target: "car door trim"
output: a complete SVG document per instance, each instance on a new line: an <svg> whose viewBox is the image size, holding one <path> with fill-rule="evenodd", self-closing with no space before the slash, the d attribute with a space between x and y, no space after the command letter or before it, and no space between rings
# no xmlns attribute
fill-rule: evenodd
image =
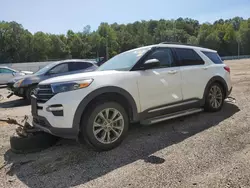
<svg viewBox="0 0 250 188"><path fill-rule="evenodd" d="M200 108L202 105L202 99L197 98L194 98L183 101L175 102L176 103L167 104L151 108L148 109L140 113L139 114L139 119L142 120L159 116L173 113L177 112L194 108Z"/></svg>
<svg viewBox="0 0 250 188"><path fill-rule="evenodd" d="M191 103L195 103L200 100L196 99L194 100L192 100L179 103L171 105L166 105L168 106L153 109L148 111L150 113L159 111L167 109L176 107L184 105L193 104Z"/></svg>

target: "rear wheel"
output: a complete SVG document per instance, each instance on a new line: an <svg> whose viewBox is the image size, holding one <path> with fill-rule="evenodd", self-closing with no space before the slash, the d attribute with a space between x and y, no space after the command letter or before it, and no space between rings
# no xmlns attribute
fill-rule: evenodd
<svg viewBox="0 0 250 188"><path fill-rule="evenodd" d="M216 83L213 83L209 88L207 95L206 93L205 109L206 111L215 112L221 110L222 106L223 107L225 96L223 88L220 84Z"/></svg>
<svg viewBox="0 0 250 188"><path fill-rule="evenodd" d="M88 145L89 144L92 148L98 151L103 151L110 150L118 146L124 139L127 134L129 123L127 114L124 108L119 104L115 102L100 102L87 112L84 117L82 122L81 131L81 135Z"/></svg>

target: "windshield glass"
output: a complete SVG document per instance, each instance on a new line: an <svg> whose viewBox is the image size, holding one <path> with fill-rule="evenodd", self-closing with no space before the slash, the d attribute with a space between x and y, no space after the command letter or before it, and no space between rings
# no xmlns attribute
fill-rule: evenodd
<svg viewBox="0 0 250 188"><path fill-rule="evenodd" d="M59 62L55 62L53 63L52 63L46 66L39 70L35 73L33 74L38 75L43 75L44 74L57 64Z"/></svg>
<svg viewBox="0 0 250 188"><path fill-rule="evenodd" d="M122 53L112 58L106 62L100 67L99 67L98 71L112 70L123 71L129 71L136 63L147 51L151 49L151 47L146 47L142 48L136 49Z"/></svg>

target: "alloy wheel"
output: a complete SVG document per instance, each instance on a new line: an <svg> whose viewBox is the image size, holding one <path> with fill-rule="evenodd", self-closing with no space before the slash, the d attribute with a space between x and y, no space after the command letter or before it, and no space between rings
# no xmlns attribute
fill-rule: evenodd
<svg viewBox="0 0 250 188"><path fill-rule="evenodd" d="M212 107L216 109L221 107L223 100L223 95L222 91L220 87L216 85L212 86L209 92L209 101Z"/></svg>
<svg viewBox="0 0 250 188"><path fill-rule="evenodd" d="M114 142L118 139L119 139L122 134L124 127L124 119L122 115L117 109L111 108L107 108L98 113L94 120L93 127L93 132L96 139L100 142L104 144L110 144Z"/></svg>

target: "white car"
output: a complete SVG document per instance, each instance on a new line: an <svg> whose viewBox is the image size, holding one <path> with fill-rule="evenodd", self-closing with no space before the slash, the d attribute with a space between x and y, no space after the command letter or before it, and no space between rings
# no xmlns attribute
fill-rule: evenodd
<svg viewBox="0 0 250 188"><path fill-rule="evenodd" d="M9 81L10 80L14 78L14 77L28 75L33 74L33 72L27 71L18 71L5 66L0 66L0 85L4 85L8 83Z"/></svg>
<svg viewBox="0 0 250 188"><path fill-rule="evenodd" d="M105 63L95 72L77 74L53 78L44 81L39 84L32 99L33 126L60 137L83 140L95 149L100 151L112 149L120 144L127 134L130 122L139 122L143 124L153 124L178 117L200 112L204 110L214 112L221 110L225 99L230 93L232 89L230 77L230 68L224 64L216 51L204 48L186 45L168 44L163 43L155 45L148 46L131 50L120 54L114 57Z"/></svg>

